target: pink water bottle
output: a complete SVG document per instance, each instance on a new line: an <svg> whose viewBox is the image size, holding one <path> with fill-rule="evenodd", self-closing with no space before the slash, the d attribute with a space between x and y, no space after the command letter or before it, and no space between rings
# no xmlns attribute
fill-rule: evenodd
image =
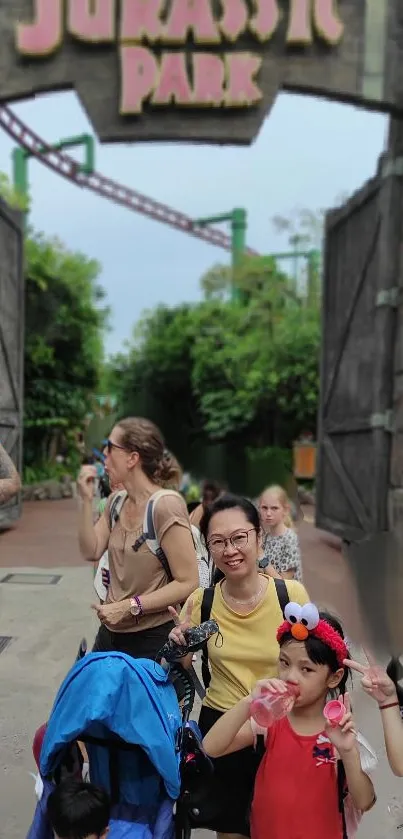
<svg viewBox="0 0 403 839"><path fill-rule="evenodd" d="M260 695L256 696L252 701L250 709L250 715L259 726L263 728L268 728L276 721L290 713L296 700L299 695L299 688L295 685L286 683L286 692L282 693L278 692L274 693L263 687L260 690Z"/></svg>

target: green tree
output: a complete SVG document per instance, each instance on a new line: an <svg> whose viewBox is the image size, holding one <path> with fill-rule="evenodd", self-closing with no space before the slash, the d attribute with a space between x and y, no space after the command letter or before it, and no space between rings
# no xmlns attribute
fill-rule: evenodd
<svg viewBox="0 0 403 839"><path fill-rule="evenodd" d="M53 456L62 439L65 449L69 447L69 441L77 429L82 429L98 388L103 362L103 339L109 312L102 304L104 293L97 282L100 267L98 263L79 253L70 252L59 241L31 231L25 242L26 271L25 386L24 408L25 450L24 460L27 465L36 465Z"/></svg>
<svg viewBox="0 0 403 839"><path fill-rule="evenodd" d="M94 405L94 398L103 374L103 341L108 322L109 311L103 304L104 292L97 282L100 270L99 263L79 253L70 252L58 239L49 238L30 229L25 239L25 342L24 367L24 462L27 467L41 467L54 454L62 441L66 452L75 452L75 432L82 429L88 413ZM29 200L15 192L6 174L0 172L0 196L13 208L26 212L29 208Z"/></svg>
<svg viewBox="0 0 403 839"><path fill-rule="evenodd" d="M115 379L122 412L146 413L159 423L179 453L185 438L208 442L237 441L241 444L288 445L296 434L305 429L315 429L318 376L319 320L317 306L307 299L299 297L288 277L279 271L274 260L270 257L262 259L246 259L234 278L248 304L243 306L230 302L230 288L234 277L230 269L218 265L202 279L206 299L199 304L169 308L163 307L146 314L135 331L129 352L115 360Z"/></svg>
<svg viewBox="0 0 403 839"><path fill-rule="evenodd" d="M243 443L276 444L286 445L302 430L308 428L315 429L318 383L319 317L318 301L298 296L290 279L278 270L274 259L268 257L246 259L235 275L234 279L243 296L248 298L248 306L238 306L222 302L225 298L223 278L221 273L220 299L215 301L216 311L199 307L198 312L201 323L194 352L193 386L198 394L208 435L214 439L224 439L231 435L241 435ZM203 278L204 288L211 288L209 276ZM233 279L232 273L228 273L227 279L230 284ZM215 268L213 277L220 276Z"/></svg>
<svg viewBox="0 0 403 839"><path fill-rule="evenodd" d="M193 390L191 381L193 349L197 324L194 314L197 307L184 304L173 308L159 306L152 312L146 312L133 332L133 337L127 351L113 358L109 374L110 391L116 394L120 415L136 414L147 415L161 426L172 448L180 459L186 460L188 447L204 433L197 397Z"/></svg>

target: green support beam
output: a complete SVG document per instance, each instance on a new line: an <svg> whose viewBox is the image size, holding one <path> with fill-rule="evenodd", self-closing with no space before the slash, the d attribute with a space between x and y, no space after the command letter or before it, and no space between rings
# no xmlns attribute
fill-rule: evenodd
<svg viewBox="0 0 403 839"><path fill-rule="evenodd" d="M83 147L85 153L83 162L78 164L78 171L88 175L93 173L95 166L95 142L93 136L86 134L64 138L57 143L41 148L40 151L45 154L52 150L59 151L68 148L79 147ZM16 192L22 196L29 197L29 186L28 171L29 159L34 156L31 152L17 146L12 153L13 186Z"/></svg>
<svg viewBox="0 0 403 839"><path fill-rule="evenodd" d="M231 260L233 275L239 266L246 249L247 221L247 211L243 208L236 208L230 212L194 220L194 225L202 227L229 222L231 226L231 239L232 243L231 254ZM232 297L233 301L241 301L242 296L233 276L232 293Z"/></svg>
<svg viewBox="0 0 403 839"><path fill-rule="evenodd" d="M319 271L320 251L311 249L313 250L300 251L296 250L285 252L272 253L267 255L248 258L254 260L254 264L264 266L266 260L294 260L294 277L297 281L298 271L298 263L301 258L306 258L308 265L308 278L307 297L309 302L313 302L319 292L317 281L317 276Z"/></svg>

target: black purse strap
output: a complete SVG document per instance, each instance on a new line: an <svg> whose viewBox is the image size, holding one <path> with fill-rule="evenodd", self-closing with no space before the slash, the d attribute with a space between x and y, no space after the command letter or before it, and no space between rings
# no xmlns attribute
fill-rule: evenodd
<svg viewBox="0 0 403 839"><path fill-rule="evenodd" d="M283 616L284 616L285 609L290 601L287 586L284 580L285 579L275 578L274 581L277 595L280 606Z"/></svg>
<svg viewBox="0 0 403 839"><path fill-rule="evenodd" d="M201 607L201 618L200 622L203 623L210 619L215 590L214 586L204 589ZM211 675L209 667L208 652L208 642L206 641L202 648L201 667L203 683L207 691L211 680Z"/></svg>

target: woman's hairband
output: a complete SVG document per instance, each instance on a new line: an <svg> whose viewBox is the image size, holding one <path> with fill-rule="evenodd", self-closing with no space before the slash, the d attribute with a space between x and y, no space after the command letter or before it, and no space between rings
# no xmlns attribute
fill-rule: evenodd
<svg viewBox="0 0 403 839"><path fill-rule="evenodd" d="M302 606L296 603L288 603L284 611L285 620L277 630L277 639L279 643L285 634L290 633L295 640L301 641L305 641L308 637L312 636L320 640L335 652L339 666L342 667L344 661L348 656L348 649L344 639L326 620L320 618L319 612L316 606L311 603L306 604Z"/></svg>

